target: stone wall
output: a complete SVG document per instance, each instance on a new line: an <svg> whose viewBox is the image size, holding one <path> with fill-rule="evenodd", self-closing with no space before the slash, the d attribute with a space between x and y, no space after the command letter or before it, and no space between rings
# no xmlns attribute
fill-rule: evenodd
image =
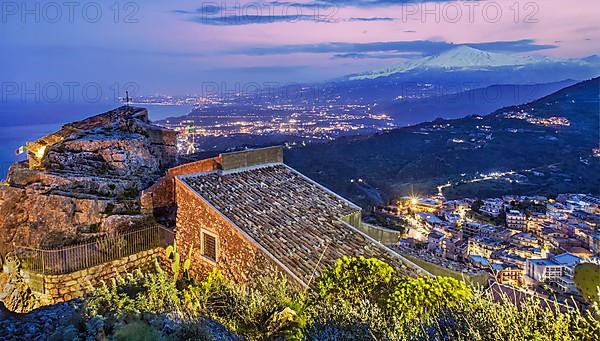
<svg viewBox="0 0 600 341"><path fill-rule="evenodd" d="M49 304L53 304L70 300L74 298L81 297L92 288L100 286L103 280L107 281L119 274L123 274L134 271L139 268L149 270L154 268L154 260L158 258L162 262L164 258L164 248L158 247L109 262L93 267L67 274L59 275L47 275L43 276L32 273L25 273L24 276L31 284L32 289L38 293Z"/></svg>
<svg viewBox="0 0 600 341"><path fill-rule="evenodd" d="M220 157L211 158L185 164L172 168L167 171L168 175L172 177L188 174L202 172L206 172L215 170L219 168L220 161Z"/></svg>
<svg viewBox="0 0 600 341"><path fill-rule="evenodd" d="M165 213L162 211L175 204L174 202L173 178L165 176L161 178L154 184L152 186L141 192L140 199L140 204L142 212L159 216Z"/></svg>
<svg viewBox="0 0 600 341"><path fill-rule="evenodd" d="M150 151L159 161L159 165L161 169L166 169L177 164L177 138L178 132L169 129L163 128L162 129L158 127L150 125L153 128L147 130L147 136L150 142Z"/></svg>
<svg viewBox="0 0 600 341"><path fill-rule="evenodd" d="M362 217L362 213L361 209L356 211L340 218L340 219L350 225L356 228L360 228L361 226Z"/></svg>
<svg viewBox="0 0 600 341"><path fill-rule="evenodd" d="M283 163L283 149L280 145L279 146L271 147L248 150L237 152L233 152L220 155L221 161L221 166L223 170L235 169L245 167L253 166L261 164L274 163Z"/></svg>
<svg viewBox="0 0 600 341"><path fill-rule="evenodd" d="M141 193L140 202L143 212L154 215L156 217L168 217L175 214L175 186L174 179L176 176L194 173L212 171L218 169L219 165L219 157L207 159L189 163L169 169L164 177L160 178L156 183Z"/></svg>
<svg viewBox="0 0 600 341"><path fill-rule="evenodd" d="M177 219L177 245L180 252L187 253L192 246L192 261L191 272L202 279L214 268L221 270L228 278L238 283L244 284L252 281L262 275L279 274L287 277L292 285L301 286L292 276L281 267L258 245L238 229L181 181L176 180L176 200L178 204ZM204 230L218 236L217 245L217 263L213 262L204 257L201 253L201 232Z"/></svg>

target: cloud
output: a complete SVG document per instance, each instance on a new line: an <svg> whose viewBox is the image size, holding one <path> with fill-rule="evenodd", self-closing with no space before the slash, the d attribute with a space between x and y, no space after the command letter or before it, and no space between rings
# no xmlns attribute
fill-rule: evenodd
<svg viewBox="0 0 600 341"><path fill-rule="evenodd" d="M222 72L220 71L229 72L240 72L258 74L283 73L287 72L300 71L310 67L307 65L292 65L288 66L262 66L240 67L229 67L213 68L212 71Z"/></svg>
<svg viewBox="0 0 600 341"><path fill-rule="evenodd" d="M195 12L186 10L179 9L177 10L173 10L172 13L179 14L195 14Z"/></svg>
<svg viewBox="0 0 600 341"><path fill-rule="evenodd" d="M265 24L281 22L294 22L303 21L326 22L337 22L341 21L352 22L359 22L394 21L398 18L386 17L353 17L345 19L340 19L336 17L340 6L334 1L330 1L301 3L281 1L270 1L261 3L255 2L241 3L237 3L233 5L218 4L215 2L207 2L201 7L194 10L181 9L173 10L172 13L189 16L185 19L200 24L220 26L230 26L257 24Z"/></svg>
<svg viewBox="0 0 600 341"><path fill-rule="evenodd" d="M348 21L354 22L357 21L363 22L380 21L392 21L396 20L395 18L387 17L353 17L348 19Z"/></svg>
<svg viewBox="0 0 600 341"><path fill-rule="evenodd" d="M203 3L202 7L193 10L181 9L172 10L172 13L188 16L187 20L201 24L220 26L230 26L257 24L265 24L283 22L312 21L317 22L337 22L341 21L354 22L394 21L398 18L386 17L354 17L343 19L336 17L340 7L354 6L359 7L371 7L403 4L419 2L442 1L455 1L453 0L326 0L320 0L313 2L298 2L278 1L237 3L228 5L224 3L209 2ZM413 33L416 31L404 31Z"/></svg>
<svg viewBox="0 0 600 341"><path fill-rule="evenodd" d="M387 42L354 43L338 42L333 42L314 44L307 44L287 45L264 47L253 47L237 51L241 54L254 55L290 54L297 53L349 53L386 52L394 51L399 52L422 52L428 54L432 54L443 50L448 47L449 43L424 40L422 41L409 41Z"/></svg>
<svg viewBox="0 0 600 341"><path fill-rule="evenodd" d="M286 45L262 47L250 47L234 51L230 51L234 54L238 54L255 56L302 53L330 53L339 54L384 52L407 53L416 53L426 55L433 55L458 46L465 45L475 48L488 51L507 52L522 52L535 51L556 48L556 45L546 45L536 44L534 40L528 39L524 40L487 42L479 43L455 44L442 41L421 40L413 41L403 41L381 42L357 43L333 42L314 44L308 44Z"/></svg>
<svg viewBox="0 0 600 341"><path fill-rule="evenodd" d="M301 21L326 22L337 22L338 20L333 17L333 12L323 9L335 7L333 5L320 3L296 3L275 1L262 3L254 2L243 4L236 4L228 6L223 3L219 4L211 2L207 2L201 7L194 10L177 9L172 11L172 13L186 16L186 20L200 24L218 26L234 26L258 24L268 24L282 22L288 22L292 23Z"/></svg>
<svg viewBox="0 0 600 341"><path fill-rule="evenodd" d="M522 39L524 40L510 41L483 42L472 44L461 44L466 45L479 49L488 51L501 52L528 52L552 49L559 47L558 45L544 44L536 44L534 39Z"/></svg>
<svg viewBox="0 0 600 341"><path fill-rule="evenodd" d="M268 16L258 15L246 15L240 16L232 15L230 16L224 15L222 16L215 16L211 17L201 16L196 16L188 19L190 21L204 25L223 26L233 26L259 24L269 24L279 22L285 22L294 23L300 21L327 22L336 22L329 19L311 15L272 15Z"/></svg>
<svg viewBox="0 0 600 341"><path fill-rule="evenodd" d="M224 3L209 2L203 3L202 7L197 8L193 10L181 9L177 9L170 12L180 15L184 15L188 16L186 20L200 24L220 26L232 26L258 24L267 24L281 22L294 22L303 21L326 22L338 22L339 20L334 17L339 7L333 3L314 2L308 3L300 3L276 1L258 3L257 2L237 3L228 5Z"/></svg>
<svg viewBox="0 0 600 341"><path fill-rule="evenodd" d="M424 56L418 53L407 53L387 54L383 54L361 53L346 53L344 54L336 54L331 58L340 59L389 59L412 58L418 58Z"/></svg>
<svg viewBox="0 0 600 341"><path fill-rule="evenodd" d="M288 14L292 12L298 14L313 14L319 12L329 14L326 12L336 11L341 7L378 7L439 1L444 2L450 2L456 0L320 0L309 2L301 2L279 1L274 1L257 2L249 1L237 2L234 4L227 4L224 2L204 2L201 7L194 10L182 9L176 9L171 12L181 14L207 14L212 15L225 12L238 11L236 12L259 11L266 13L277 13ZM304 9L310 10L308 12L301 11Z"/></svg>
<svg viewBox="0 0 600 341"><path fill-rule="evenodd" d="M407 4L413 4L417 3L432 2L436 0L321 0L322 2L334 4L341 7L378 7L398 5ZM448 2L455 0L438 0L436 1Z"/></svg>
<svg viewBox="0 0 600 341"><path fill-rule="evenodd" d="M275 1L262 3L266 6L286 8L305 8L314 10L317 9L323 9L333 7L338 7L334 0L332 3L326 2L317 2L301 3L295 2Z"/></svg>

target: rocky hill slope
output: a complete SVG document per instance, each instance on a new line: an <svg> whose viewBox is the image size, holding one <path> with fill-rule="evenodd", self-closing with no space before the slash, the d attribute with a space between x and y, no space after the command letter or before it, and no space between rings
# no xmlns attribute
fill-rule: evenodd
<svg viewBox="0 0 600 341"><path fill-rule="evenodd" d="M68 124L58 131L27 145L29 160L12 165L5 185L0 187L0 255L8 252L13 244L35 246L56 246L77 241L97 233L127 228L131 225L144 223L145 217L138 215L140 208L138 193L159 178L165 169L176 162L176 133L151 124L146 109L126 106L80 121Z"/></svg>

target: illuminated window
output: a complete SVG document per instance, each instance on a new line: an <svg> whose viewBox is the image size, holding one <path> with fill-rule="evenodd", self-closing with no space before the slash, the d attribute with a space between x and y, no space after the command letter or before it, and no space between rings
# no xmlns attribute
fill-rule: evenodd
<svg viewBox="0 0 600 341"><path fill-rule="evenodd" d="M202 249L201 251L203 256L209 260L213 262L217 262L217 235L210 233L206 231L202 231L201 234Z"/></svg>

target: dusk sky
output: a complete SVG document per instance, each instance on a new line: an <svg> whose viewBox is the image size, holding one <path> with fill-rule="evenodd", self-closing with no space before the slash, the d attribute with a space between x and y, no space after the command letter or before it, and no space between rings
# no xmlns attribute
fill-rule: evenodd
<svg viewBox="0 0 600 341"><path fill-rule="evenodd" d="M120 1L118 14L112 2L77 2L73 9L59 1L60 9L43 3L28 1L23 9L23 2L2 2L0 70L3 82L34 83L59 82L98 83L107 88L113 83L134 82L139 85L139 94L192 94L201 91L203 82L281 82L323 81L347 74L390 66L410 59L438 53L460 44L466 44L483 50L527 54L539 54L562 58L583 57L600 53L600 7L597 0L517 2L513 0L486 1L409 3L395 0L352 0L309 2L218 2L219 11L212 2L151 0L135 2ZM429 14L422 16L425 7Z"/></svg>

